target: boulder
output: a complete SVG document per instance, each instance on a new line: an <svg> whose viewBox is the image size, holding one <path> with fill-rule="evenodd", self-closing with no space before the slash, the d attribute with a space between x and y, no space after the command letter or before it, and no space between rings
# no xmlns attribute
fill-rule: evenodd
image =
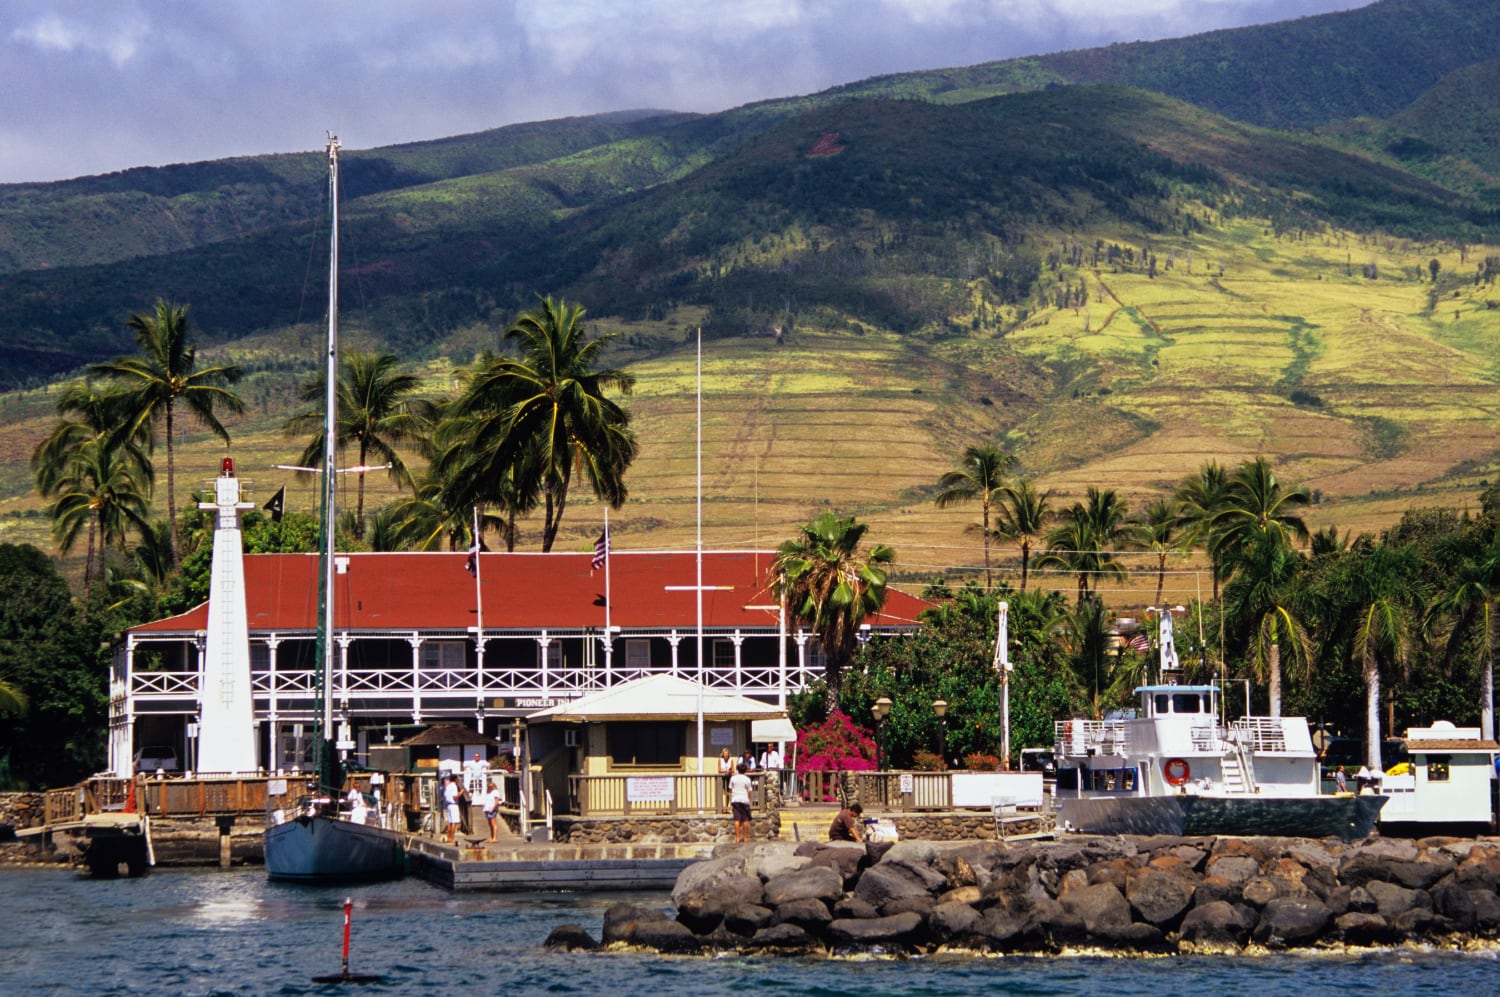
<svg viewBox="0 0 1500 997"><path fill-rule="evenodd" d="M721 922L725 911L736 906L761 904L763 897L763 885L756 875L743 874L719 877L714 880L711 889L705 884L684 891L674 890L679 920L697 933L706 934Z"/></svg>
<svg viewBox="0 0 1500 997"><path fill-rule="evenodd" d="M918 914L908 912L874 919L843 919L832 921L827 927L826 936L834 946L859 948L872 947L905 946L918 942L923 926L923 920Z"/></svg>
<svg viewBox="0 0 1500 997"><path fill-rule="evenodd" d="M830 904L841 898L844 892L843 878L831 868L815 864L818 856L814 856L814 863L803 869L782 874L764 884L763 903L774 908L792 900L810 898Z"/></svg>
<svg viewBox="0 0 1500 997"><path fill-rule="evenodd" d="M1241 854L1229 854L1211 856L1205 866L1205 875L1237 884L1243 884L1258 874L1260 869L1260 861L1250 856Z"/></svg>
<svg viewBox="0 0 1500 997"><path fill-rule="evenodd" d="M1034 949L1045 943L1055 948L1072 945L1081 945L1089 939L1089 929L1083 917L1067 909L1061 902L1047 898L1033 903L1030 915L1017 938L1027 940L1027 949ZM1112 886L1103 884L1086 888L1086 890L1114 890Z"/></svg>
<svg viewBox="0 0 1500 997"><path fill-rule="evenodd" d="M931 896L943 888L947 883L934 869L886 861L864 871L853 890L853 895L879 907L893 899L912 896Z"/></svg>
<svg viewBox="0 0 1500 997"><path fill-rule="evenodd" d="M1192 902L1195 888L1191 882L1179 876L1148 867L1135 873L1128 882L1125 897L1138 919L1160 927L1174 927Z"/></svg>
<svg viewBox="0 0 1500 997"><path fill-rule="evenodd" d="M819 867L831 869L838 874L845 888L852 887L858 878L862 869L869 864L868 857L862 845L858 843L835 843L818 848L809 858L808 867Z"/></svg>
<svg viewBox="0 0 1500 997"><path fill-rule="evenodd" d="M683 924L664 919L660 921L638 921L625 942L668 954L684 954L700 952L704 947L704 941Z"/></svg>
<svg viewBox="0 0 1500 997"><path fill-rule="evenodd" d="M949 943L978 936L983 917L973 906L966 903L954 901L936 904L928 918L928 929L934 940L940 943Z"/></svg>
<svg viewBox="0 0 1500 997"><path fill-rule="evenodd" d="M1170 948L1161 929L1153 925L1138 922L1134 922L1121 926L1109 926L1091 936L1090 943L1105 947L1133 951L1148 952L1164 951Z"/></svg>
<svg viewBox="0 0 1500 997"><path fill-rule="evenodd" d="M859 898L846 896L835 903L833 907L833 918L871 918L880 916L880 911L872 904Z"/></svg>
<svg viewBox="0 0 1500 997"><path fill-rule="evenodd" d="M1320 938L1332 920L1331 913L1325 904L1313 897L1278 897L1269 901L1261 911L1259 921L1252 934L1253 941L1269 947L1280 947L1310 944Z"/></svg>
<svg viewBox="0 0 1500 997"><path fill-rule="evenodd" d="M756 949L788 951L798 952L805 951L816 946L816 940L800 927L791 923L782 923L763 928L757 931L748 943L748 947Z"/></svg>
<svg viewBox="0 0 1500 997"><path fill-rule="evenodd" d="M1500 928L1500 896L1493 891L1482 889L1469 889L1468 893L1475 910L1475 929L1487 932L1494 932Z"/></svg>
<svg viewBox="0 0 1500 997"><path fill-rule="evenodd" d="M1241 891L1244 902L1256 908L1261 908L1279 895L1276 884L1266 877L1256 876L1244 883Z"/></svg>
<svg viewBox="0 0 1500 997"><path fill-rule="evenodd" d="M545 949L557 951L593 951L600 947L598 942L594 940L582 926L575 924L563 924L553 929L543 943Z"/></svg>
<svg viewBox="0 0 1500 997"><path fill-rule="evenodd" d="M810 856L798 856L787 849L778 852L764 855L757 861L750 863L748 871L764 882L783 874L800 870L809 864Z"/></svg>
<svg viewBox="0 0 1500 997"><path fill-rule="evenodd" d="M1252 927L1230 903L1220 900L1193 907L1184 917L1178 933L1182 941L1201 951L1229 951L1238 952L1249 938Z"/></svg>
<svg viewBox="0 0 1500 997"><path fill-rule="evenodd" d="M919 896L902 897L890 900L880 906L879 910L880 916L889 916L897 913L910 912L917 913L925 922L932 912L936 905L934 898L926 894Z"/></svg>
<svg viewBox="0 0 1500 997"><path fill-rule="evenodd" d="M724 856L692 863L682 870L675 882L671 898L674 906L681 907L683 898L693 893L711 895L716 891L720 882L724 880L744 878L748 874L745 854L732 853Z"/></svg>
<svg viewBox="0 0 1500 997"><path fill-rule="evenodd" d="M1130 906L1119 890L1112 884L1100 883L1072 891L1059 901L1065 910L1081 919L1089 934L1097 934L1104 928L1122 926L1131 922Z"/></svg>
<svg viewBox="0 0 1500 997"><path fill-rule="evenodd" d="M605 912L602 933L602 940L605 945L615 942L630 942L639 925L659 922L676 924L665 913L658 909L636 904L612 904Z"/></svg>
<svg viewBox="0 0 1500 997"><path fill-rule="evenodd" d="M1476 927L1477 909L1469 891L1450 879L1433 887L1429 894L1433 911L1451 922L1456 930L1471 931Z"/></svg>
<svg viewBox="0 0 1500 997"><path fill-rule="evenodd" d="M1204 906L1212 902L1240 903L1242 899L1242 883L1232 881L1216 876L1207 876L1198 881L1194 889L1194 906Z"/></svg>
<svg viewBox="0 0 1500 997"><path fill-rule="evenodd" d="M1089 884L1109 883L1123 893L1127 887L1128 879L1139 870L1141 864L1128 857L1119 857L1102 862L1096 863L1088 867L1087 874ZM1060 897L1062 891L1060 887L1057 892Z"/></svg>
<svg viewBox="0 0 1500 997"><path fill-rule="evenodd" d="M953 902L963 903L972 906L978 906L982 895L978 886L962 886L950 890L940 895L937 899L938 904Z"/></svg>
<svg viewBox="0 0 1500 997"><path fill-rule="evenodd" d="M1384 945L1393 944L1401 940L1401 933L1393 928L1387 919L1377 914L1355 912L1351 911L1337 916L1334 920L1334 926L1340 937L1348 945Z"/></svg>
<svg viewBox="0 0 1500 997"><path fill-rule="evenodd" d="M1367 883L1365 889L1375 902L1375 912L1389 919L1415 908L1432 909L1432 899L1423 891L1406 888L1392 883L1375 880Z"/></svg>
<svg viewBox="0 0 1500 997"><path fill-rule="evenodd" d="M812 934L819 934L833 919L826 904L819 899L807 897L787 901L775 906L771 924L792 923Z"/></svg>
<svg viewBox="0 0 1500 997"><path fill-rule="evenodd" d="M1389 918L1394 928L1409 938L1416 939L1449 933L1455 929L1452 923L1445 918L1424 907L1414 907Z"/></svg>
<svg viewBox="0 0 1500 997"><path fill-rule="evenodd" d="M730 909L724 913L723 924L728 930L739 936L753 936L763 928L770 926L773 920L773 911L763 906L750 904L743 904Z"/></svg>

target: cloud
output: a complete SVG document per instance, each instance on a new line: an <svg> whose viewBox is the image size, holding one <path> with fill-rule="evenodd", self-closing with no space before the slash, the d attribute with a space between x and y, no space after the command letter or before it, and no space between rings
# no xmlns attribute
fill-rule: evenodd
<svg viewBox="0 0 1500 997"><path fill-rule="evenodd" d="M960 65L1119 41L1163 37L1356 6L1360 0L964 0L455 0L433 5L398 0L53 0L44 7L15 3L0 8L0 112L0 182L58 178L127 167L318 147L325 129L337 130L352 149L436 137L530 120L642 107L711 112L755 100L811 92L875 75Z"/></svg>

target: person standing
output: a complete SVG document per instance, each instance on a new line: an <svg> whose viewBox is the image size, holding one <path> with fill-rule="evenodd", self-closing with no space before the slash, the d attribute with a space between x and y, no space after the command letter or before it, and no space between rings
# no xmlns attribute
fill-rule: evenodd
<svg viewBox="0 0 1500 997"><path fill-rule="evenodd" d="M498 823L499 809L502 797L494 781L490 780L480 798L489 827L488 843L496 843L498 839Z"/></svg>
<svg viewBox="0 0 1500 997"><path fill-rule="evenodd" d="M1342 794L1347 792L1347 782L1345 768L1343 765L1339 765L1334 774L1334 780L1337 793Z"/></svg>
<svg viewBox="0 0 1500 997"><path fill-rule="evenodd" d="M729 801L730 779L734 772L735 764L730 752L730 748L726 746L721 751L718 761L718 769L723 785L724 796L726 805Z"/></svg>
<svg viewBox="0 0 1500 997"><path fill-rule="evenodd" d="M476 797L485 791L487 766L481 753L476 751L470 760L464 763L464 771L466 786L470 794Z"/></svg>
<svg viewBox="0 0 1500 997"><path fill-rule="evenodd" d="M752 781L747 773L746 765L742 761L729 781L731 810L733 814L734 834L735 843L748 843L750 839Z"/></svg>
<svg viewBox="0 0 1500 997"><path fill-rule="evenodd" d="M459 781L453 774L444 774L442 787L447 841L455 844L460 821L459 794Z"/></svg>
<svg viewBox="0 0 1500 997"><path fill-rule="evenodd" d="M775 741L767 744L760 758L760 767L762 771L768 774L770 778L777 780L782 792L786 792L782 770L784 765L783 757Z"/></svg>

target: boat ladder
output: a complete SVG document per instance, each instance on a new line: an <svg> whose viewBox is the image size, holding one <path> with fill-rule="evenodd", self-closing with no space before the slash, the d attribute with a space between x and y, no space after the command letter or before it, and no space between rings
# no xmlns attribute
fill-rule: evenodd
<svg viewBox="0 0 1500 997"><path fill-rule="evenodd" d="M1223 787L1226 792L1237 794L1253 793L1255 791L1253 770L1241 744L1232 740L1223 755L1221 764Z"/></svg>

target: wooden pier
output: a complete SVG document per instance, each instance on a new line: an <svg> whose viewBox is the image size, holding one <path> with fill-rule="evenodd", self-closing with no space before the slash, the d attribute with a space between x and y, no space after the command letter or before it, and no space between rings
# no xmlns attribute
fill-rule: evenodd
<svg viewBox="0 0 1500 997"><path fill-rule="evenodd" d="M670 890L680 872L691 863L710 856L712 844L669 844L577 845L522 842L457 846L416 836L409 842L408 857L412 874L453 891Z"/></svg>

